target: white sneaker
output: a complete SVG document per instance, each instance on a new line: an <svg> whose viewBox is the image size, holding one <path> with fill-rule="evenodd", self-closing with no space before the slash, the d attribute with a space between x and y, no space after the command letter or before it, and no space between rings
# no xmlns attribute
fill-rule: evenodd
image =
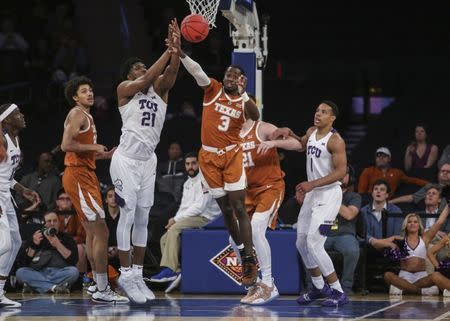
<svg viewBox="0 0 450 321"><path fill-rule="evenodd" d="M435 296L439 295L439 289L436 285L427 288L423 288L421 289L422 295L429 296Z"/></svg>
<svg viewBox="0 0 450 321"><path fill-rule="evenodd" d="M129 299L126 297L120 295L115 292L111 289L109 285L108 285L106 289L103 291L98 291L98 290L94 293L93 293L91 298L94 302L103 303L110 303L121 304L128 303Z"/></svg>
<svg viewBox="0 0 450 321"><path fill-rule="evenodd" d="M443 297L450 297L450 291L448 289L444 289L443 293Z"/></svg>
<svg viewBox="0 0 450 321"><path fill-rule="evenodd" d="M89 286L86 289L88 295L91 295L97 291L97 285L95 282L93 283Z"/></svg>
<svg viewBox="0 0 450 321"><path fill-rule="evenodd" d="M174 289L178 287L181 281L181 273L178 273L178 274L175 280L172 281L167 288L166 287L165 293L169 293Z"/></svg>
<svg viewBox="0 0 450 321"><path fill-rule="evenodd" d="M153 300L155 299L155 295L154 294L148 287L142 277L143 276L135 276L135 280L138 290L143 294L147 301L148 300Z"/></svg>
<svg viewBox="0 0 450 321"><path fill-rule="evenodd" d="M130 299L134 302L141 304L146 302L147 300L145 296L143 294L139 289L133 276L128 277L124 277L122 273L118 280L118 284L128 297Z"/></svg>
<svg viewBox="0 0 450 321"><path fill-rule="evenodd" d="M17 308L22 306L22 304L18 302L14 301L10 299L5 296L5 293L2 289L0 292L0 308Z"/></svg>
<svg viewBox="0 0 450 321"><path fill-rule="evenodd" d="M402 295L402 290L398 288L393 285L390 285L389 294L392 295Z"/></svg>
<svg viewBox="0 0 450 321"><path fill-rule="evenodd" d="M21 312L21 309L16 309L18 308L13 309L7 308L9 309L0 309L0 319L1 321L12 320L11 316L15 315Z"/></svg>

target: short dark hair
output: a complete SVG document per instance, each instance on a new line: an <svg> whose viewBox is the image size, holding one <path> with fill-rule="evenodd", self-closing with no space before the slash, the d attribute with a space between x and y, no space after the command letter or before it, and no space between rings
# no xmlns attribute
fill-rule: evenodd
<svg viewBox="0 0 450 321"><path fill-rule="evenodd" d="M129 74L132 67L134 65L137 63L143 63L142 59L141 59L137 57L133 57L129 58L123 63L121 68L120 71L120 80L121 82L127 80L128 78L128 74Z"/></svg>
<svg viewBox="0 0 450 321"><path fill-rule="evenodd" d="M239 65L235 64L233 64L229 65L226 69L227 70L229 68L234 68L240 70L241 74L244 75L245 75L245 72L243 68Z"/></svg>
<svg viewBox="0 0 450 321"><path fill-rule="evenodd" d="M70 107L75 107L76 103L73 98L77 93L79 87L86 84L93 88L93 83L90 79L85 76L77 76L68 81L65 87L64 94L65 92L65 97Z"/></svg>
<svg viewBox="0 0 450 321"><path fill-rule="evenodd" d="M391 189L387 181L383 179L379 179L375 181L373 185L374 187L380 185L385 185L387 190L387 193L390 193L391 191Z"/></svg>
<svg viewBox="0 0 450 321"><path fill-rule="evenodd" d="M325 104L329 106L331 108L334 115L334 116L338 117L339 115L339 109L337 105L337 103L336 105L333 101L327 100L325 100L321 102L321 104Z"/></svg>
<svg viewBox="0 0 450 321"><path fill-rule="evenodd" d="M58 190L57 195L57 200L61 195L62 194L66 193L64 188L62 188Z"/></svg>
<svg viewBox="0 0 450 321"><path fill-rule="evenodd" d="M194 151L193 151L186 153L184 157L185 161L187 158L194 157L198 159L198 153Z"/></svg>

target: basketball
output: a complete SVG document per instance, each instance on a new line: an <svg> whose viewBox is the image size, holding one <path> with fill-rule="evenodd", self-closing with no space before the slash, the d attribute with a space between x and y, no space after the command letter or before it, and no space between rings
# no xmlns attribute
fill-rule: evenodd
<svg viewBox="0 0 450 321"><path fill-rule="evenodd" d="M209 24L207 20L203 16L199 14L190 14L183 19L181 25L181 31L183 38L189 42L194 43L198 43L204 40L207 36L209 32Z"/></svg>

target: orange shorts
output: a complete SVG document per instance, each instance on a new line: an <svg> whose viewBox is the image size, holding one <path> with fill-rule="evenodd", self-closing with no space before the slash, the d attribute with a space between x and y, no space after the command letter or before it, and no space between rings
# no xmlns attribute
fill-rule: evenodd
<svg viewBox="0 0 450 321"><path fill-rule="evenodd" d="M247 188L245 202L247 212L251 218L254 214L259 215L256 213L270 212L270 218L268 224L270 228L274 229L277 223L278 210L283 200L285 191L285 184L283 179L279 181L270 183L271 184L266 184L260 187L251 188Z"/></svg>
<svg viewBox="0 0 450 321"><path fill-rule="evenodd" d="M101 218L105 218L105 214L103 208L102 198L97 177L94 171L85 167L72 167L70 166L65 168L62 180L64 189L71 199L73 205L81 221L95 221L98 214Z"/></svg>
<svg viewBox="0 0 450 321"><path fill-rule="evenodd" d="M246 186L246 180L245 171L243 167L243 156L241 147L235 146L237 147L221 154L207 151L202 148L199 153L199 165L206 187L210 190L213 197L218 198L224 196L227 191L233 191L244 190Z"/></svg>

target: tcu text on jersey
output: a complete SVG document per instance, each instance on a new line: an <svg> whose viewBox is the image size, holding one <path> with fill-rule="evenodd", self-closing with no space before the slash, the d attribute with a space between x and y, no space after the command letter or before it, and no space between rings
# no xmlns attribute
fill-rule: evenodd
<svg viewBox="0 0 450 321"><path fill-rule="evenodd" d="M318 158L320 158L320 157L322 150L315 146L308 146L307 149L307 154L310 155L314 155Z"/></svg>

